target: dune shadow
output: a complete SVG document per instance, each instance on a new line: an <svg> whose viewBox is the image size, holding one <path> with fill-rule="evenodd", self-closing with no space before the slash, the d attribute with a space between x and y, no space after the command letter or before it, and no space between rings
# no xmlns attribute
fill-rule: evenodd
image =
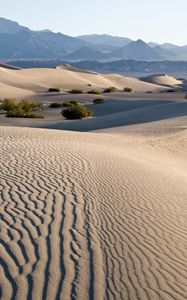
<svg viewBox="0 0 187 300"><path fill-rule="evenodd" d="M93 118L81 120L77 120L61 122L52 123L42 127L44 128L75 131L79 131L84 132L110 128L123 126L140 124L145 123L159 121L167 119L179 117L187 115L187 102L180 102L176 103L167 103L140 108L120 112L107 115L99 116Z"/></svg>

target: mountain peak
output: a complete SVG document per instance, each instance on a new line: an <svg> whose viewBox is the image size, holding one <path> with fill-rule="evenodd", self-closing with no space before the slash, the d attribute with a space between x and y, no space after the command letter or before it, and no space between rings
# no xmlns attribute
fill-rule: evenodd
<svg viewBox="0 0 187 300"><path fill-rule="evenodd" d="M22 31L26 31L26 30L28 31L29 29L23 26L19 25L20 24L14 21L12 21L2 17L0 17L0 33L10 34L14 34L19 32Z"/></svg>
<svg viewBox="0 0 187 300"><path fill-rule="evenodd" d="M148 45L141 39L139 39L134 42L134 43L144 45Z"/></svg>

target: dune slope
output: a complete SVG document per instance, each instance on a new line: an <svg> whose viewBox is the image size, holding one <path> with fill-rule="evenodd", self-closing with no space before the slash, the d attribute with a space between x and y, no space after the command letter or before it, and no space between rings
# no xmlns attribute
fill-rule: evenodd
<svg viewBox="0 0 187 300"><path fill-rule="evenodd" d="M56 87L66 91L77 88L82 90L85 92L91 89L97 89L100 91L111 86L115 86L117 89L122 90L126 87L130 87L133 91L142 92L151 91L158 92L167 90L167 88L163 86L142 81L135 78L131 78L116 74L103 74L86 71L72 68L66 65L66 66L57 67L57 69L27 69L13 70L1 67L0 68L0 84L5 84L7 87L6 94L1 95L1 90L0 93L0 98L5 97L12 97L12 89L14 89L14 98L20 97L20 93L16 90L19 89L27 90L39 96L42 92L45 93L51 87ZM8 87L10 86L11 90L10 94ZM23 93L23 97L26 95Z"/></svg>
<svg viewBox="0 0 187 300"><path fill-rule="evenodd" d="M151 148L147 144L146 139L138 140L128 136L122 138L113 134L78 133L37 129L6 127L0 127L0 152L1 156L0 185L1 196L0 241L0 293L2 299L127 299L187 299L187 239L187 176L186 169L182 167L183 158L173 155L167 147L169 137L159 141L159 150L155 147L157 140L150 142ZM175 133L176 150L179 154L182 147L186 149L186 129L178 135ZM162 145L166 155L163 158L161 153ZM180 159L181 167L177 167Z"/></svg>
<svg viewBox="0 0 187 300"><path fill-rule="evenodd" d="M150 82L151 83L160 85L165 86L175 87L179 85L182 85L183 83L183 81L182 80L178 80L175 78L166 74L161 74L159 75L152 75L147 77L143 77L142 80L146 82Z"/></svg>

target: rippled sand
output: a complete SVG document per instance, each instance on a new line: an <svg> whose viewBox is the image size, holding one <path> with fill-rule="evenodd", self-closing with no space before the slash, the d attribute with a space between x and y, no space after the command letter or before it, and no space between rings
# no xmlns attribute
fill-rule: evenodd
<svg viewBox="0 0 187 300"><path fill-rule="evenodd" d="M5 300L14 299L18 300L27 299L130 299L151 299L187 299L187 159L187 128L178 124L178 129L159 133L163 127L162 121L156 125L138 125L130 129L121 127L121 132L110 129L108 133L79 133L63 131L9 127L0 127L0 157L1 161L0 182L0 298ZM173 122L165 128L173 128Z"/></svg>

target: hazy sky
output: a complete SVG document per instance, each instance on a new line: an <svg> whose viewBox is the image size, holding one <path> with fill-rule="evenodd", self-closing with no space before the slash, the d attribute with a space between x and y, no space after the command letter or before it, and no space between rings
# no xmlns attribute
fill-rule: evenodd
<svg viewBox="0 0 187 300"><path fill-rule="evenodd" d="M21 24L35 30L48 28L56 32L61 32L65 34L76 36L76 35L96 33L101 34L105 33L113 35L123 36L135 39L141 38L147 42L151 41L155 41L160 43L165 42L170 42L182 45L187 44L187 0L97 0L9 0L0 0L0 13L2 17L17 21Z"/></svg>

